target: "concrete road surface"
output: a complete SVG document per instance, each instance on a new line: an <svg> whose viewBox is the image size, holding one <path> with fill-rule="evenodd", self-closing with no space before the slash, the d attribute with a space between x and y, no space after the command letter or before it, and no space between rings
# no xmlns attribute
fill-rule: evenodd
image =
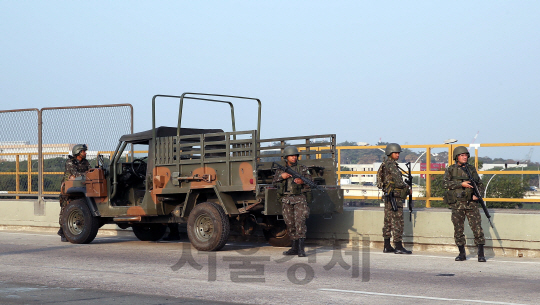
<svg viewBox="0 0 540 305"><path fill-rule="evenodd" d="M93 243L86 245L61 243L58 236L50 233L0 231L0 304L263 304L517 304L537 304L540 299L540 259L512 258L488 258L488 263L479 263L474 256L463 262L454 262L454 255L418 253L411 255L385 254L362 247L362 239L357 247L308 245L308 258L282 257L283 248L274 248L265 244L239 242L227 244L221 252L198 252L185 240L178 242L142 242L131 236L98 236Z"/></svg>

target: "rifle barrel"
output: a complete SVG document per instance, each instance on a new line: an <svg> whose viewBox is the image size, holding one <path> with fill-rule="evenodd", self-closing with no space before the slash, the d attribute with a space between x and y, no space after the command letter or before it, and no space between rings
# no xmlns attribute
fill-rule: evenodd
<svg viewBox="0 0 540 305"><path fill-rule="evenodd" d="M488 219L489 222L491 227L494 228L490 218L491 218L491 215L490 215L486 205L481 195L477 185L470 172L466 164L465 163L462 167L469 178L470 183L473 187L473 191L474 195L478 198L479 203L480 203L485 214Z"/></svg>

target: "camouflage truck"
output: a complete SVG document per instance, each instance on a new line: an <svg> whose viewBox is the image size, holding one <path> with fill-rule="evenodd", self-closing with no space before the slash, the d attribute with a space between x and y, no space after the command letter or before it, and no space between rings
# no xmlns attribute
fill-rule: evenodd
<svg viewBox="0 0 540 305"><path fill-rule="evenodd" d="M336 135L323 135L265 139L260 139L261 113L261 103L258 99L233 96L193 93L185 93L179 96L155 95L152 101L152 130L122 136L111 158L107 160L99 156L96 168L91 168L86 175L64 182L61 193L69 195L70 201L63 215L63 230L68 240L73 243L90 243L95 237L100 227L105 224L115 224L122 228L131 227L137 238L144 241L157 241L166 234L167 224L187 223L187 233L190 241L195 248L202 251L220 250L227 242L231 229L247 236L252 234L261 227L266 239L272 246L289 246L290 240L281 213L281 205L277 199L277 189L272 185L273 173L272 162L280 162L283 149L290 144L300 149L300 163L308 167L320 190L313 190L313 200L310 204L311 214L330 214L343 212L343 192L336 184ZM185 128L181 126L183 103L188 101L228 103L231 110L232 131L226 132L220 129L207 129ZM258 103L258 117L256 130L236 131L233 103L229 100L246 100ZM156 127L156 99L175 99L179 101L178 127ZM133 158L133 145L145 147L149 154L143 158Z"/></svg>

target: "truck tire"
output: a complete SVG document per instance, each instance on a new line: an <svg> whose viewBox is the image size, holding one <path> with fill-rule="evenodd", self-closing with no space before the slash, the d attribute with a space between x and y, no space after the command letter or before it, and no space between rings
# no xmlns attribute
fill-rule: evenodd
<svg viewBox="0 0 540 305"><path fill-rule="evenodd" d="M92 242L96 236L100 225L100 221L99 217L94 217L91 213L87 205L85 197L71 201L66 207L62 216L62 226L65 237L72 243L77 244L86 244Z"/></svg>
<svg viewBox="0 0 540 305"><path fill-rule="evenodd" d="M264 229L263 232L265 238L270 245L276 247L287 247L291 246L291 240L285 222L281 220L277 221L277 220L271 223L268 229Z"/></svg>
<svg viewBox="0 0 540 305"><path fill-rule="evenodd" d="M190 242L198 251L216 251L221 249L226 243L228 239L230 231L230 225L228 217L221 206L212 202L203 202L195 206L188 217L187 231Z"/></svg>
<svg viewBox="0 0 540 305"><path fill-rule="evenodd" d="M137 238L142 241L157 241L163 237L166 231L167 226L162 224L156 223L147 223L143 224L133 224L132 227L134 233Z"/></svg>

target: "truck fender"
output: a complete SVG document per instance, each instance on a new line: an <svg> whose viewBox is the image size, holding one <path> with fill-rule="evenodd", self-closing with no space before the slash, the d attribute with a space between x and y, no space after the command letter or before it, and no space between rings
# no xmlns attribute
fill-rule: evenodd
<svg viewBox="0 0 540 305"><path fill-rule="evenodd" d="M65 193L69 195L76 194L82 194L84 197L87 205L93 216L97 217L101 216L96 204L94 198L88 197L86 195L86 187L72 187L67 190L66 191Z"/></svg>
<svg viewBox="0 0 540 305"><path fill-rule="evenodd" d="M98 217L102 216L101 215L99 211L95 202L94 198L88 197L85 196L86 201L87 205L93 216Z"/></svg>

